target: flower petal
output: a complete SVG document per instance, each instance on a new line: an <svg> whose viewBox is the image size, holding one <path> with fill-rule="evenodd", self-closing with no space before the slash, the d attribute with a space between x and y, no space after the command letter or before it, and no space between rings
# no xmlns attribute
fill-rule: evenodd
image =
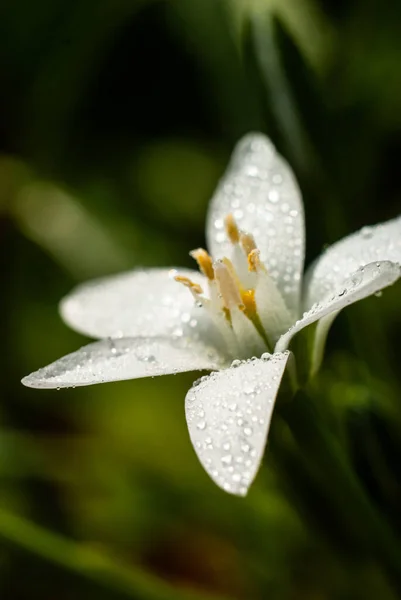
<svg viewBox="0 0 401 600"><path fill-rule="evenodd" d="M260 359L251 359L247 361L234 361L230 368L201 378L189 391L186 397L186 414L190 437L196 452L202 464L215 483L228 492L238 495L245 495L257 472L262 459L275 400L285 368L289 352L264 356Z"/></svg>
<svg viewBox="0 0 401 600"><path fill-rule="evenodd" d="M282 351L286 349L294 335L306 326L333 313L337 313L346 306L373 294L386 287L392 284L399 278L401 273L399 265L388 261L382 261L369 264L360 268L348 278L333 292L331 292L321 301L312 306L295 325L279 339L276 345L276 351ZM332 320L327 320L327 327L322 328L322 334L327 335L328 328L331 324Z"/></svg>
<svg viewBox="0 0 401 600"><path fill-rule="evenodd" d="M294 176L288 164L276 151L269 139L261 134L249 134L240 141L235 150L229 166L216 191L210 206L207 221L207 237L209 249L215 258L231 255L231 246L224 228L224 219L230 212L242 230L253 235L257 245L261 252L261 258L293 314L297 313L299 306L299 296L304 257L304 218L301 194Z"/></svg>
<svg viewBox="0 0 401 600"><path fill-rule="evenodd" d="M346 279L360 267L376 261L390 261L401 265L401 217L385 222L385 223L370 227L366 227L346 237L329 247L309 268L306 275L304 310L308 310L317 302L341 287Z"/></svg>
<svg viewBox="0 0 401 600"><path fill-rule="evenodd" d="M56 388L87 385L196 370L209 370L221 368L225 365L225 360L216 350L201 343L182 339L158 338L124 338L102 340L85 346L76 352L65 356L51 364L25 377L21 382L26 386L36 388Z"/></svg>
<svg viewBox="0 0 401 600"><path fill-rule="evenodd" d="M183 324L192 322L193 329L202 326L202 320L207 320L206 312L198 309L190 292L173 279L178 272L174 269L151 269L144 271L136 270L92 281L78 286L60 303L60 312L65 322L74 329L89 336L100 338L112 337L159 336L177 334L183 329ZM180 269L179 273L190 278L207 289L206 278L196 271Z"/></svg>

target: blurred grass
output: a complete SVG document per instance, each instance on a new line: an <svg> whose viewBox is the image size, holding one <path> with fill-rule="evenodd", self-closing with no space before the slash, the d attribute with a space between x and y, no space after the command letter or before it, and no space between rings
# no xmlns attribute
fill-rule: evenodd
<svg viewBox="0 0 401 600"><path fill-rule="evenodd" d="M135 0L4 2L0 7L0 221L3 354L0 417L0 596L8 599L111 598L120 593L106 582L87 583L101 575L86 562L86 554L112 570L116 564L132 598L226 597L250 600L394 599L400 594L375 555L368 555L337 522L319 491L305 475L305 457L296 453L278 419L272 421L276 438L288 451L288 472L282 472L273 452L268 450L263 470L246 500L232 498L215 488L197 462L187 434L182 401L193 377L187 375L46 393L23 389L19 378L86 342L61 323L56 303L77 281L137 266L192 264L187 251L204 243L204 218L209 198L237 138L251 128L267 132L291 162L301 183L306 207L308 259L315 257L323 246L365 224L378 222L399 214L401 191L399 168L401 143L399 118L401 39L398 33L401 9L396 0L340 2L336 1ZM399 539L400 466L400 290L398 286L349 310L337 320L329 338L327 360L311 394L327 430L334 434L363 491Z"/></svg>

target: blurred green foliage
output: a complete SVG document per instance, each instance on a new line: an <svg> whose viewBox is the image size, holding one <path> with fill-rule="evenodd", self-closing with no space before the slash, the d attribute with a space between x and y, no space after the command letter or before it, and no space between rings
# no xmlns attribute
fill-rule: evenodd
<svg viewBox="0 0 401 600"><path fill-rule="evenodd" d="M188 250L204 244L203 225L207 202L236 140L246 131L258 129L268 133L296 171L305 199L308 261L329 243L367 223L383 221L399 214L401 194L400 164L401 148L401 3L393 0L163 0L3 0L0 6L0 220L3 355L0 415L0 596L6 600L104 598L173 599L230 598L253 600L393 599L399 597L401 581L400 546L401 383L399 341L401 337L400 285L351 308L338 319L331 333L324 368L309 392L308 410L299 410L299 435L289 434L287 413L278 409L264 466L247 499L232 498L216 488L202 470L190 446L183 413L183 397L193 378L189 375L103 385L60 392L37 392L21 387L19 378L86 342L62 324L56 310L58 299L80 280L141 265L191 265ZM350 485L343 489L335 477L337 461L346 465ZM333 453L326 465L318 458L322 435ZM367 506L359 512L354 502L362 496Z"/></svg>

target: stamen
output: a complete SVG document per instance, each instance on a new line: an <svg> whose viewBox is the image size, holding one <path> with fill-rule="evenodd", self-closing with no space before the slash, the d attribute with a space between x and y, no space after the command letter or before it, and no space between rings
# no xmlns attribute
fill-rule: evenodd
<svg viewBox="0 0 401 600"><path fill-rule="evenodd" d="M249 289L241 293L242 302L243 306L242 309L245 314L251 319L257 314L257 310L255 298L255 289Z"/></svg>
<svg viewBox="0 0 401 600"><path fill-rule="evenodd" d="M242 289L241 282L238 275L236 270L231 260L226 257L222 257L221 261L227 268L239 291L240 290Z"/></svg>
<svg viewBox="0 0 401 600"><path fill-rule="evenodd" d="M235 220L232 214L230 213L226 216L225 221L225 227L227 235L231 242L231 243L235 245L239 242L240 236L239 230Z"/></svg>
<svg viewBox="0 0 401 600"><path fill-rule="evenodd" d="M269 346L269 341L258 313L255 295L255 289L250 289L242 292L241 294L243 305L241 309L247 318L251 321L261 337L263 339L267 346Z"/></svg>
<svg viewBox="0 0 401 600"><path fill-rule="evenodd" d="M265 272L266 270L263 264L260 259L260 251L256 248L255 247L248 255L248 267L249 271L254 272L263 271Z"/></svg>
<svg viewBox="0 0 401 600"><path fill-rule="evenodd" d="M241 233L240 236L240 243L243 250L247 258L252 251L257 249L257 247L254 238L251 234L247 233Z"/></svg>
<svg viewBox="0 0 401 600"><path fill-rule="evenodd" d="M198 284L194 282L189 278L185 276L180 275L176 275L174 279L178 282L182 284L186 287L195 295L199 295L203 293L203 291L202 287Z"/></svg>
<svg viewBox="0 0 401 600"><path fill-rule="evenodd" d="M198 264L200 271L211 281L213 281L215 277L212 259L208 252L202 248L198 248L190 252L191 257L195 259Z"/></svg>
<svg viewBox="0 0 401 600"><path fill-rule="evenodd" d="M239 289L236 281L231 270L225 261L217 261L214 265L214 269L217 283L224 307L228 309L233 306L242 306L242 301Z"/></svg>

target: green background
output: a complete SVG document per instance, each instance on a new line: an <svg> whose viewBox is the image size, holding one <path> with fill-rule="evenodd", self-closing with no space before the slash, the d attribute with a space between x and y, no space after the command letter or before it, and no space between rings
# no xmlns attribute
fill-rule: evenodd
<svg viewBox="0 0 401 600"><path fill-rule="evenodd" d="M360 227L398 216L401 196L401 4L395 0L51 0L2 0L0 7L0 184L1 328L2 336L0 426L0 597L6 599L62 600L136 598L140 600L233 599L259 600L392 599L400 597L401 567L399 546L401 486L400 340L401 336L400 284L351 308L338 318L330 334L324 367L295 416L299 435L291 434L279 414L272 424L272 448L246 500L224 494L207 478L190 445L183 410L184 397L195 376L188 374L59 391L38 391L22 388L19 378L86 343L86 339L68 329L58 316L57 303L78 281L139 266L193 266L188 251L204 244L204 222L208 201L239 136L254 129L267 133L291 164L299 180L305 201L308 262L325 246ZM319 458L326 442L349 472L349 489L344 479L336 479L337 462ZM365 513L352 499L355 488L367 502Z"/></svg>

